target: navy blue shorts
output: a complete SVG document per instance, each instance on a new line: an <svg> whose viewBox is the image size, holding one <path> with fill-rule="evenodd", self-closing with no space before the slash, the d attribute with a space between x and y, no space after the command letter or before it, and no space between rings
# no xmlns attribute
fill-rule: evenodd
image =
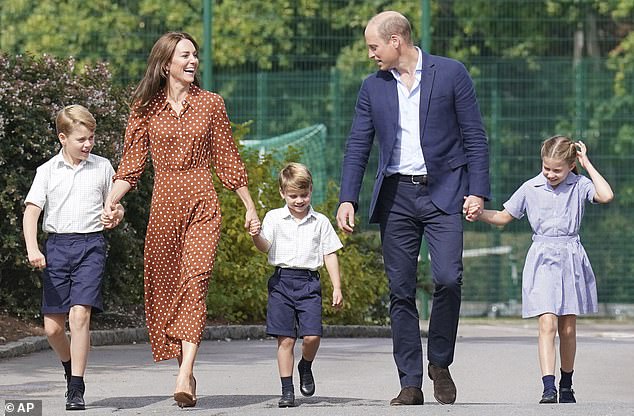
<svg viewBox="0 0 634 416"><path fill-rule="evenodd" d="M284 336L296 338L306 336L322 336L323 331L322 324L322 303L321 288L318 271L282 268L278 267L273 275L268 280L267 328L267 334L273 336Z"/></svg>
<svg viewBox="0 0 634 416"><path fill-rule="evenodd" d="M103 311L103 305L101 292L102 280L104 274L106 257L106 241L102 232L82 234L50 234L45 244L44 252L46 263L42 278L43 282L42 314L57 314L68 313L73 305L82 305L91 306L95 312Z"/></svg>

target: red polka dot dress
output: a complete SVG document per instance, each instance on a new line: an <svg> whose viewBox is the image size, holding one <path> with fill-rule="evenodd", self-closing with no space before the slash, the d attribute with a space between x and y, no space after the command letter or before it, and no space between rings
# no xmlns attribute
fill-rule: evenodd
<svg viewBox="0 0 634 416"><path fill-rule="evenodd" d="M146 318L154 361L159 361L177 357L181 354L181 340L199 344L206 321L206 297L220 232L221 215L217 196L212 183L211 165L224 186L232 190L247 185L247 174L232 136L230 124L222 97L191 84L180 114L176 114L162 91L154 98L143 115L132 112L126 129L123 156L115 178L129 182L134 188L143 171L150 151L155 174L151 206L144 253L144 289Z"/></svg>

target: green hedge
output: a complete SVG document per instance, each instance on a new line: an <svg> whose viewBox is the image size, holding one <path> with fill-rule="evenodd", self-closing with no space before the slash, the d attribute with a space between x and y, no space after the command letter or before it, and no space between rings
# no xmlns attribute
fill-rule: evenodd
<svg viewBox="0 0 634 416"><path fill-rule="evenodd" d="M113 86L107 66L102 64L93 67L77 68L73 59L55 59L51 57L16 56L0 55L0 190L0 215L3 219L0 230L0 304L2 310L15 314L38 315L41 296L40 272L31 268L27 260L22 234L22 217L24 202L38 166L59 152L60 146L56 136L54 120L57 112L66 105L82 104L92 112L97 121L95 153L113 160L120 150L128 110L124 99L126 92ZM151 190L149 185L142 188L128 205L127 220L123 226L107 233L110 244L110 260L107 265L107 277L104 284L104 293L109 305L140 302L143 290L138 277L142 274L142 250L147 215L146 204L139 203ZM41 243L45 237L40 230L38 238Z"/></svg>
<svg viewBox="0 0 634 416"><path fill-rule="evenodd" d="M0 310L19 315L38 316L41 296L40 272L28 265L22 234L22 218L24 200L34 177L36 168L60 150L53 123L57 111L69 104L82 104L93 113L97 121L95 153L110 159L115 167L119 160L125 126L129 110L126 102L130 91L114 87L107 65L99 64L92 67L76 68L73 60L44 57L0 55L0 215L3 219L0 226ZM265 255L256 251L244 227L244 208L236 195L216 183L223 216L222 234L207 300L210 318L231 322L263 322L266 313L267 279L273 269L267 264ZM341 235L345 247L339 253L345 304L344 309L335 314L331 307L331 286L324 267L323 274L325 319L327 323L384 323L387 315L386 299L387 285L380 259L379 245L372 236L363 234L350 237ZM104 298L106 309L118 306L140 304L143 300L143 247L152 187L152 169L147 169L137 189L125 196L126 217L122 225L106 233L109 243L109 253L104 284ZM277 189L276 173L286 161L298 159L298 153L292 149L284 155L275 154L260 155L256 152L240 149L249 174L251 194L258 205L261 218L269 210L283 205ZM334 185L329 190L327 201L316 209L333 218L337 203L336 198L337 191ZM250 128L246 125L234 126L236 140L247 135ZM39 242L46 237L40 231Z"/></svg>

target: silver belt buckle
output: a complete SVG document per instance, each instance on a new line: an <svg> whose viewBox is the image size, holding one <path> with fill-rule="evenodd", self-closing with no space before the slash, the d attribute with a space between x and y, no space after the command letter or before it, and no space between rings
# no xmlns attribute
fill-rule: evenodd
<svg viewBox="0 0 634 416"><path fill-rule="evenodd" d="M414 180L415 176L416 175L411 175L410 177L411 183L418 185L421 184L421 183Z"/></svg>

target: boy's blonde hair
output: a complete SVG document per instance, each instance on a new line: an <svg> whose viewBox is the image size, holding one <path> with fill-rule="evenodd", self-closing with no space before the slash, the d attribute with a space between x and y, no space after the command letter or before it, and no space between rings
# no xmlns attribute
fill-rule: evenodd
<svg viewBox="0 0 634 416"><path fill-rule="evenodd" d="M56 129L58 134L62 133L66 135L69 135L77 124L81 124L93 132L96 128L96 121L95 119L88 109L80 105L68 105L58 112L56 119Z"/></svg>
<svg viewBox="0 0 634 416"><path fill-rule="evenodd" d="M308 168L301 163L291 162L286 165L279 173L279 186L281 191L285 193L288 189L301 190L308 190L312 189L312 175Z"/></svg>

